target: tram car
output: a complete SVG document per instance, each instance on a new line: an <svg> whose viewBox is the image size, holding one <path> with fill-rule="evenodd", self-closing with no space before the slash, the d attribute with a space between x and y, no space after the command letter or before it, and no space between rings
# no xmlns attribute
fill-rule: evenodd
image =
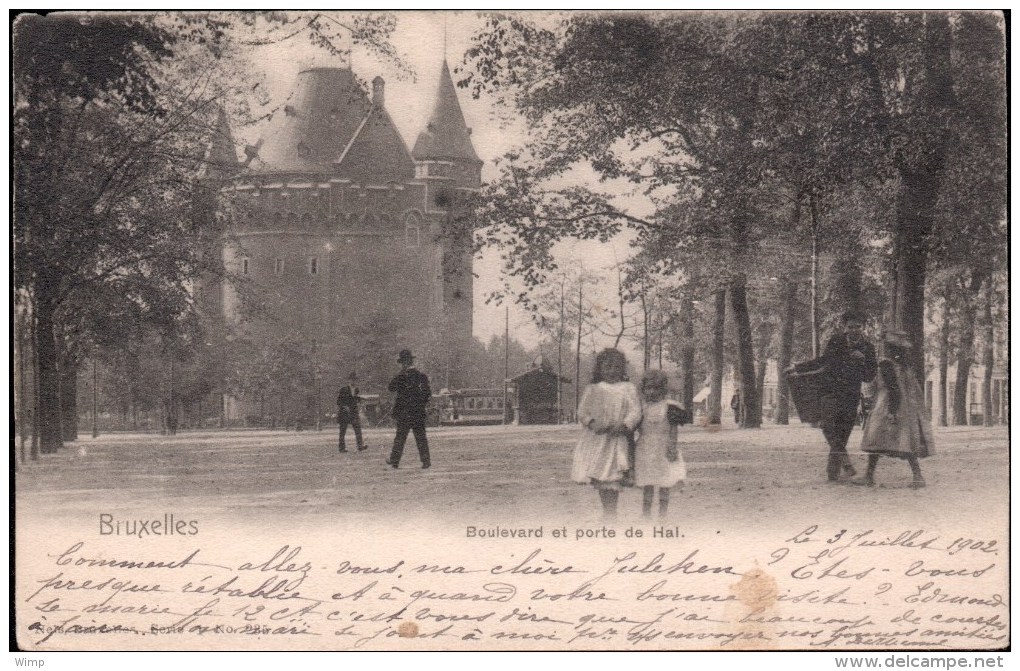
<svg viewBox="0 0 1020 671"><path fill-rule="evenodd" d="M465 389L446 391L434 397L433 402L441 406L440 424L444 426L473 426L502 424L505 418L504 393L503 389Z"/></svg>

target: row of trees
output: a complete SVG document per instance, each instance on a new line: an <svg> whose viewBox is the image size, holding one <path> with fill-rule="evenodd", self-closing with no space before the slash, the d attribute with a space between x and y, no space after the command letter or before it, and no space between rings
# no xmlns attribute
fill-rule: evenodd
<svg viewBox="0 0 1020 671"><path fill-rule="evenodd" d="M390 15L227 13L20 15L13 31L14 280L17 324L16 361L19 423L24 431L31 416L32 454L54 452L75 435L77 379L86 357L108 364L108 369L158 353L159 360L177 362L196 358L207 338L193 289L202 274L223 275L218 257L206 255L201 236L203 220L194 209L205 180L221 168L210 146L222 141L224 107L246 124L272 113L260 91L261 74L252 68L252 50L281 41L306 39L316 47L336 55L359 43L383 59L396 60L388 39L396 24ZM129 365L120 385L158 386ZM164 402L172 414L178 403L170 391Z"/></svg>
<svg viewBox="0 0 1020 671"><path fill-rule="evenodd" d="M466 56L460 83L524 119L529 140L499 162L500 177L486 188L478 214L487 225L479 243L503 249L509 276L523 280L550 343L546 349L567 370L597 329L616 341L637 334L647 368L663 356L680 362L685 396L709 373L717 415L723 366L735 360L744 400L743 426L761 423L759 391L766 358L787 362L817 350L825 325L845 307L865 307L884 325L905 328L915 344L916 366L957 364L957 377L964 380L972 363L992 361L1005 315L1005 115L1004 32L1001 14L973 12L801 14L491 15ZM14 30L14 272L19 425L32 416L33 444L49 453L74 436L79 376L86 361L123 373L121 388L152 386L151 374L175 379L160 392L171 410L192 391L187 367L227 366L204 345L225 335L204 330L193 289L202 274L223 275L217 258L204 254L195 197L218 166L210 146L223 131L223 110L251 123L274 110L261 106L259 73L252 70L252 48L302 38L332 54L355 42L392 61L393 18L376 14L203 14L22 16ZM593 301L580 274L557 266L551 249L564 237L607 241L625 226L635 231L635 259L621 269L611 303ZM606 193L634 187L653 205L650 216L635 216ZM925 356L925 312L939 357Z"/></svg>
<svg viewBox="0 0 1020 671"><path fill-rule="evenodd" d="M783 13L584 14L555 17L492 15L467 54L459 83L518 112L527 123L528 141L502 158L499 178L486 189L483 211L488 227L482 243L504 247L508 274L534 289L556 284L555 242L569 237L607 241L625 226L636 231L636 260L626 279L635 296L669 301L662 321L677 325L674 355L681 365L685 397L692 392L697 350L708 351L713 420L718 418L727 315L733 323L735 361L743 403L741 426L761 424L760 384L766 358L774 353L782 370L797 354L798 295L807 288L809 352L817 353L825 323L847 308L866 309L880 326L905 329L914 345L914 365L924 380L926 295L936 272L971 278L953 295L977 297L993 275L1005 269L1005 74L1003 18L996 12L801 12ZM652 216L636 217L609 195L621 185L635 186L654 207ZM693 347L691 305L714 305L705 349ZM609 188L580 187L571 177L586 170ZM964 332L957 341L958 357L966 363L973 345Z"/></svg>
<svg viewBox="0 0 1020 671"><path fill-rule="evenodd" d="M65 426L71 427L64 439L74 440L78 431L137 430L167 430L171 416L181 429L222 427L236 423L286 427L319 425L336 411L335 400L338 387L346 382L347 372L334 365L318 365L311 343L295 331L274 343L233 342L227 357L220 356L210 343L196 352L167 354L155 338L127 351L99 350L101 358L87 359L81 367L83 374L78 376L76 403L64 413ZM510 378L524 372L541 359L549 363L551 344L546 341L530 347L511 337L508 352L505 338L493 336L487 344L475 338L462 357L465 388L500 389L508 369ZM252 400L252 417L228 420L222 394ZM388 380L362 375L357 383L363 394L384 394ZM421 368L429 372L438 393L442 387L441 373L424 362ZM591 357L586 349L581 361L583 380L590 376ZM574 393L564 393L564 410L575 407ZM386 367L391 372L396 370L390 355ZM573 375L573 366L568 366L565 374ZM146 379L146 384L130 383Z"/></svg>

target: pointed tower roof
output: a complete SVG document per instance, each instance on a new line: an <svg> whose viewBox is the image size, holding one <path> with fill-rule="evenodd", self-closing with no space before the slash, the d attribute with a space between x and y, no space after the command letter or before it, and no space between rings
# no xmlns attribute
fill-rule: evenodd
<svg viewBox="0 0 1020 671"><path fill-rule="evenodd" d="M372 103L349 69L317 67L299 72L294 91L281 110L276 113L265 135L265 141L251 165L251 172L283 172L332 173L348 179L377 183L393 180L405 180L413 177L414 166L406 147L385 109Z"/></svg>
<svg viewBox="0 0 1020 671"><path fill-rule="evenodd" d="M239 168L236 146L230 128L227 116L223 108L219 107L217 111L217 117L213 128L210 134L204 162L201 171L201 176L205 177L218 178L234 174Z"/></svg>
<svg viewBox="0 0 1020 671"><path fill-rule="evenodd" d="M467 160L481 163L470 139L470 131L465 122L447 62L444 58L436 103L426 128L419 136L412 152L413 158L417 160Z"/></svg>

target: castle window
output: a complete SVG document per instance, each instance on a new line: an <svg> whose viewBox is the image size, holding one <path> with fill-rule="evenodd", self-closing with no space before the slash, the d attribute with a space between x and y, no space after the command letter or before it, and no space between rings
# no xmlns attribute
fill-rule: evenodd
<svg viewBox="0 0 1020 671"><path fill-rule="evenodd" d="M434 199L434 203L437 208L447 209L450 206L452 199L448 190L444 189L437 192Z"/></svg>
<svg viewBox="0 0 1020 671"><path fill-rule="evenodd" d="M249 258L242 258L241 269L243 275L249 275Z"/></svg>
<svg viewBox="0 0 1020 671"><path fill-rule="evenodd" d="M301 216L302 225L306 228L311 228L313 222L312 220L312 216L310 213L306 213Z"/></svg>
<svg viewBox="0 0 1020 671"><path fill-rule="evenodd" d="M416 223L408 222L405 228L405 243L407 248L418 248L420 244L420 228Z"/></svg>
<svg viewBox="0 0 1020 671"><path fill-rule="evenodd" d="M293 212L289 212L287 215L287 222L289 227L297 227L298 222L298 218L297 214Z"/></svg>
<svg viewBox="0 0 1020 671"><path fill-rule="evenodd" d="M273 215L273 223L279 228L282 224L283 220L283 216L281 212L275 212Z"/></svg>
<svg viewBox="0 0 1020 671"><path fill-rule="evenodd" d="M308 263L308 273L311 275L317 275L319 270L318 261L317 257L310 257Z"/></svg>
<svg viewBox="0 0 1020 671"><path fill-rule="evenodd" d="M275 272L277 275L281 275L284 270L284 259L280 258L276 258L274 266Z"/></svg>

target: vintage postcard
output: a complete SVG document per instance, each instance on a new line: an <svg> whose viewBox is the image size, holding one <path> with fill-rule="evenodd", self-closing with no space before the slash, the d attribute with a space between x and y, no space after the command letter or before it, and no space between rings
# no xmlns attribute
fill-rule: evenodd
<svg viewBox="0 0 1020 671"><path fill-rule="evenodd" d="M1006 17L1002 12L274 12L22 13L12 20L14 217L13 651L758 651L879 652L894 667L965 650L972 666L997 666L1010 645Z"/></svg>

